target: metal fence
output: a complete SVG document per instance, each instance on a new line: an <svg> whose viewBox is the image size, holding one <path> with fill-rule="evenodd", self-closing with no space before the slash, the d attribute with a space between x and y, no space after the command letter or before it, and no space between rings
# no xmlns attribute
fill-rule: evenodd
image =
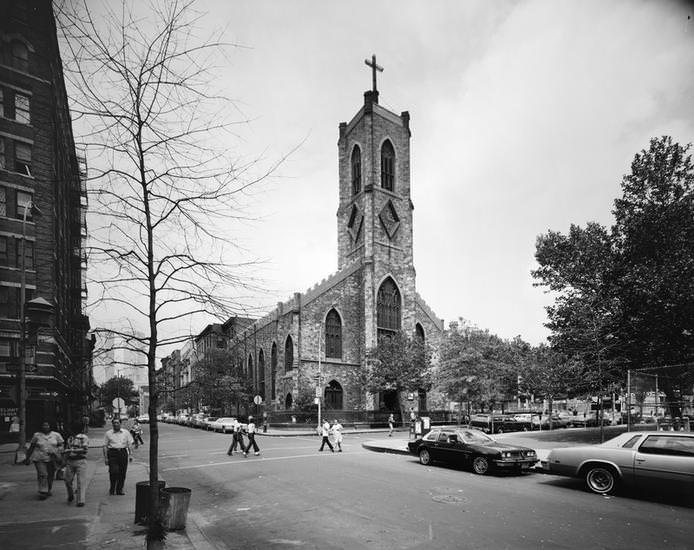
<svg viewBox="0 0 694 550"><path fill-rule="evenodd" d="M627 375L626 388L626 399L629 425L648 424L655 424L657 429L690 431L694 420L694 364L683 364L655 367L651 367L629 370Z"/></svg>

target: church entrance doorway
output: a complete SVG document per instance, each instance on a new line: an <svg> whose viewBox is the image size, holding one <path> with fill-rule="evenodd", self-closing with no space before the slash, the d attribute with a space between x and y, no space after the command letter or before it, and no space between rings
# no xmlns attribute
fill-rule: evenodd
<svg viewBox="0 0 694 550"><path fill-rule="evenodd" d="M285 410L290 410L292 407L293 401L292 394L290 393L288 393L285 399Z"/></svg>
<svg viewBox="0 0 694 550"><path fill-rule="evenodd" d="M386 390L379 393L379 409L389 411L399 411L400 409L398 399L398 392L395 390Z"/></svg>
<svg viewBox="0 0 694 550"><path fill-rule="evenodd" d="M343 408L343 391L341 385L333 379L325 389L325 409L340 410Z"/></svg>

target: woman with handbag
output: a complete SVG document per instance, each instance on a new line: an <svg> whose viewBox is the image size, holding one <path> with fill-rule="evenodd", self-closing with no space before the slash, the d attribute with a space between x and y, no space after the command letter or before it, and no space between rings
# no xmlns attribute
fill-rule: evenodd
<svg viewBox="0 0 694 550"><path fill-rule="evenodd" d="M37 473L39 497L42 501L52 494L52 486L56 471L62 464L62 453L64 441L60 434L51 430L50 423L46 421L42 423L41 430L33 435L24 463L28 465L31 459L34 463Z"/></svg>

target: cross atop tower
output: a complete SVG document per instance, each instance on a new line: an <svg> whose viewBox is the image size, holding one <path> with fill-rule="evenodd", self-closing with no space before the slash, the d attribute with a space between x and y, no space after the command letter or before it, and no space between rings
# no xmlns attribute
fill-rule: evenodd
<svg viewBox="0 0 694 550"><path fill-rule="evenodd" d="M377 94L377 87L376 72L383 72L383 67L379 66L376 62L376 57L373 53L371 60L365 59L365 64L372 68L372 91Z"/></svg>

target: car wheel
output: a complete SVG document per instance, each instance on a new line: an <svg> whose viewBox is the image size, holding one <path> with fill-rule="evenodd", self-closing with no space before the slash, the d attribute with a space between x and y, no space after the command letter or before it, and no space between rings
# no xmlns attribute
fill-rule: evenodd
<svg viewBox="0 0 694 550"><path fill-rule="evenodd" d="M497 433L499 434L503 434L504 433L504 429L500 427L500 428L497 429Z"/></svg>
<svg viewBox="0 0 694 550"><path fill-rule="evenodd" d="M420 463L423 465L429 465L431 462L431 458L428 449L424 448L419 451L419 455Z"/></svg>
<svg viewBox="0 0 694 550"><path fill-rule="evenodd" d="M616 476L611 468L604 466L595 466L588 469L585 476L587 487L592 491L599 494L611 494L615 490L617 483Z"/></svg>
<svg viewBox="0 0 694 550"><path fill-rule="evenodd" d="M479 456L474 458L473 463L473 469L476 474L483 475L487 473L489 469L489 462L485 457Z"/></svg>

